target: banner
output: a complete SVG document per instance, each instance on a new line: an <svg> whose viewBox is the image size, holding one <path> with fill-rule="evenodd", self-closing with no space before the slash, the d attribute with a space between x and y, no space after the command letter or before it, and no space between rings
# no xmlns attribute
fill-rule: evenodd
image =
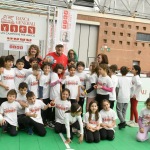
<svg viewBox="0 0 150 150"><path fill-rule="evenodd" d="M68 50L72 48L73 48L74 39L76 24L77 16L77 12L74 10L67 9L63 9L59 8L58 11L57 23L56 30L56 44L59 43L63 43L64 47L64 53L67 54Z"/></svg>
<svg viewBox="0 0 150 150"><path fill-rule="evenodd" d="M17 51L27 51L27 45L20 44L10 43L4 43L4 50Z"/></svg>
<svg viewBox="0 0 150 150"><path fill-rule="evenodd" d="M18 47L21 46L22 44L24 45L28 45L35 44L39 45L39 41L41 37L41 35L40 37L41 28L40 24L43 19L39 17L36 17L31 14L32 15L28 15L24 13L13 12L5 11L1 11L0 16L0 38L2 43L6 43L10 44L11 46L5 45L5 49L7 48L10 50L14 47L15 50L15 46L19 49L16 50L21 50L22 52L22 47ZM13 47L11 44L15 44ZM24 48L23 49L24 51Z"/></svg>

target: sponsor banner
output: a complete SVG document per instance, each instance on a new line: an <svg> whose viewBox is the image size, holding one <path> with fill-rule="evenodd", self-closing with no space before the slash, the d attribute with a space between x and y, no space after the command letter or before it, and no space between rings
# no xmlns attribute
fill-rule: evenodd
<svg viewBox="0 0 150 150"><path fill-rule="evenodd" d="M72 48L73 48L74 37L75 33L76 24L77 16L77 12L75 10L65 9L59 8L58 11L57 23L56 30L56 44L59 43L63 43L64 47L64 53L67 54L68 50Z"/></svg>
<svg viewBox="0 0 150 150"><path fill-rule="evenodd" d="M20 44L10 43L4 43L4 50L17 51L27 51L27 45Z"/></svg>

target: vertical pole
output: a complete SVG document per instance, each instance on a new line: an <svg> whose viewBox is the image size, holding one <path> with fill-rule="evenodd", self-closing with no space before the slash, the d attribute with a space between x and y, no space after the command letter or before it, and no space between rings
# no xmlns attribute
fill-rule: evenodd
<svg viewBox="0 0 150 150"><path fill-rule="evenodd" d="M52 37L52 50L53 52L55 48L55 44L57 44L55 42L55 37L56 39L55 35L56 37L55 33L56 25L55 21L56 17L56 7L54 7L53 18L53 24Z"/></svg>
<svg viewBox="0 0 150 150"><path fill-rule="evenodd" d="M49 53L48 52L49 44L49 39L50 29L49 25L50 17L50 6L48 6L47 9L47 30L46 34L47 32L46 37L46 45L45 54Z"/></svg>

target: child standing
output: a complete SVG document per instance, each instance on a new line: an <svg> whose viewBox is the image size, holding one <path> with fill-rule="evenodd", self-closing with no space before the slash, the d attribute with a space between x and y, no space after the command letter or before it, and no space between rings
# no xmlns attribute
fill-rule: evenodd
<svg viewBox="0 0 150 150"><path fill-rule="evenodd" d="M38 97L38 84L39 82L37 78L38 78L40 72L40 68L39 68L38 64L34 64L36 65L33 65L32 71L33 69L33 74L29 75L25 81L26 82L28 86L28 90L34 92L34 93L37 99Z"/></svg>
<svg viewBox="0 0 150 150"><path fill-rule="evenodd" d="M109 68L109 74L112 80L113 86L113 91L109 93L110 108L113 109L115 100L116 100L116 88L118 84L118 77L116 75L117 67L118 69L117 65L111 65Z"/></svg>
<svg viewBox="0 0 150 150"><path fill-rule="evenodd" d="M44 136L46 135L46 131L44 127L41 115L41 109L46 110L49 106L50 108L50 104L45 105L41 100L37 100L35 94L32 92L28 92L26 95L28 103L29 106L25 109L26 118L25 116L23 119L23 124L28 130L28 134L32 135L33 133L32 128L33 126L33 130L40 136Z"/></svg>
<svg viewBox="0 0 150 150"><path fill-rule="evenodd" d="M78 103L82 108L83 111L83 108L85 96L82 95L82 92L85 90L86 80L87 77L85 71L84 73L85 66L84 62L81 61L77 62L76 69L76 71L75 75L77 75L79 77L81 85L80 86L80 95Z"/></svg>
<svg viewBox="0 0 150 150"><path fill-rule="evenodd" d="M132 72L134 76L132 78L132 83L131 94L130 98L131 96L130 103L131 103L130 108L130 121L126 124L132 127L138 127L138 114L137 107L138 101L140 98L140 92L142 88L141 85L142 84L140 78L140 74L141 70L140 66L136 65L134 65L132 69ZM133 121L135 118L135 122Z"/></svg>
<svg viewBox="0 0 150 150"><path fill-rule="evenodd" d="M90 66L89 67L90 74L88 75L87 73L86 87L86 91L85 89L84 93L82 93L83 95L87 94L86 97L87 95L86 104L86 111L88 111L89 105L90 102L94 100L95 100L96 95L96 91L94 87L95 84L96 86L98 74L99 64L96 62L91 62Z"/></svg>
<svg viewBox="0 0 150 150"><path fill-rule="evenodd" d="M15 75L14 69L12 68L14 60L12 56L10 55L9 55L5 57L5 62L4 60L5 67L2 74L1 73L0 82L0 106L3 102L7 101L7 92L12 89L15 89L15 85L14 81Z"/></svg>
<svg viewBox="0 0 150 150"><path fill-rule="evenodd" d="M99 109L100 111L102 108L102 104L101 104L104 99L108 99L109 101L109 93L113 91L113 86L112 79L107 75L108 69L108 65L106 64L100 64L99 67L99 75L97 83L98 84L94 86L97 88L97 94L96 99L98 103Z"/></svg>
<svg viewBox="0 0 150 150"><path fill-rule="evenodd" d="M65 114L65 119L64 117L65 124L67 135L67 139L65 143L69 144L73 138L72 126L73 127L74 127L80 130L79 141L80 142L84 141L83 140L83 125L81 116L82 110L81 106L77 103L73 103L71 106L71 108L69 112L68 110Z"/></svg>
<svg viewBox="0 0 150 150"><path fill-rule="evenodd" d="M100 112L100 113L102 120L101 126L102 128L100 130L100 136L102 140L106 140L105 139L109 140L113 140L115 138L114 134L115 132L113 128L116 127L116 122L117 116L115 111L110 108L110 103L109 101L105 99L106 100L103 100L102 104L103 108Z"/></svg>
<svg viewBox="0 0 150 150"><path fill-rule="evenodd" d="M62 82L62 84L64 84L66 89L67 87L70 91L70 97L71 103L77 103L79 101L80 89L80 83L81 85L79 77L75 75L76 69L77 68L73 65L72 65L70 66L69 66L68 70L70 74L71 75L66 76L66 77Z"/></svg>
<svg viewBox="0 0 150 150"><path fill-rule="evenodd" d="M1 127L2 125L3 132L7 132L12 136L16 136L18 133L17 126L18 128L17 115L17 111L18 109L22 109L21 105L17 102L15 101L16 99L17 94L15 90L13 89L11 89L7 94L7 101L2 103L1 107L0 108L0 113L1 117L3 114L3 118L2 122L0 122Z"/></svg>
<svg viewBox="0 0 150 150"><path fill-rule="evenodd" d="M126 66L122 66L120 70L120 71L122 75L122 76L118 78L118 84L117 86L119 90L117 99L117 103L116 108L118 117L120 121L120 123L118 125L119 129L125 128L126 124L125 120L127 107L128 107L128 103L130 99L130 91L132 84L131 86L131 82L130 80L126 75L128 72L129 71L127 67Z"/></svg>
<svg viewBox="0 0 150 150"><path fill-rule="evenodd" d="M140 113L138 122L139 126L139 130L137 134L137 140L142 142L147 140L149 139L148 134L149 131L150 133L150 98L148 98L145 102L146 107L142 109Z"/></svg>
<svg viewBox="0 0 150 150"><path fill-rule="evenodd" d="M96 101L91 101L89 105L89 111L85 114L84 119L84 121L83 121L85 124L85 134L84 132L85 137L85 141L89 143L96 142L94 143L98 143L100 140L100 135L99 133L100 125L102 122L101 117L98 111L98 106Z"/></svg>
<svg viewBox="0 0 150 150"><path fill-rule="evenodd" d="M55 125L55 132L58 133L66 133L65 123L64 120L64 116L66 111L70 110L71 104L69 100L70 93L69 89L63 89L61 95L61 97L56 98L55 101L55 122L56 120Z"/></svg>

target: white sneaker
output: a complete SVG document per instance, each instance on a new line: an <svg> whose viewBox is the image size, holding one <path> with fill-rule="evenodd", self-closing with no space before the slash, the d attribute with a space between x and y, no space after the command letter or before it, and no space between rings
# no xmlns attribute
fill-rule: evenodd
<svg viewBox="0 0 150 150"><path fill-rule="evenodd" d="M133 123L128 126L132 127L139 127L138 123Z"/></svg>
<svg viewBox="0 0 150 150"><path fill-rule="evenodd" d="M129 120L131 121L127 121L126 123L129 127L131 125L129 124L134 124L136 122Z"/></svg>

